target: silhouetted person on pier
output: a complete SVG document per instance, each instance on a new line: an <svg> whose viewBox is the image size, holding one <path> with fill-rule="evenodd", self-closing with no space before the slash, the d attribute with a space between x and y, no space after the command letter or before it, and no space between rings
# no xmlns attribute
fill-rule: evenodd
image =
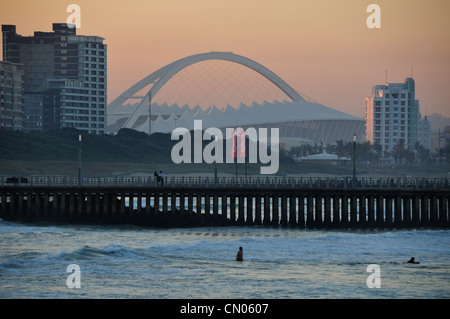
<svg viewBox="0 0 450 319"><path fill-rule="evenodd" d="M243 261L243 248L241 247L240 246L236 256L236 261Z"/></svg>
<svg viewBox="0 0 450 319"><path fill-rule="evenodd" d="M160 178L157 172L155 170L154 173L154 177L156 177L157 185L158 187L160 179Z"/></svg>
<svg viewBox="0 0 450 319"><path fill-rule="evenodd" d="M420 264L420 262L416 262L414 257L410 257L412 258L406 263L419 264Z"/></svg>
<svg viewBox="0 0 450 319"><path fill-rule="evenodd" d="M159 175L159 179L161 183L161 186L163 186L164 182L164 175L162 171L160 171Z"/></svg>

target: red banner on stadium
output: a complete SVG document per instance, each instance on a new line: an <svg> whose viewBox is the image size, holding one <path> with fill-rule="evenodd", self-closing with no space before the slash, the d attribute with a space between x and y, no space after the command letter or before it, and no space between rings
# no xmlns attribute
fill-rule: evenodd
<svg viewBox="0 0 450 319"><path fill-rule="evenodd" d="M240 134L240 142L239 153L240 153L239 157L244 158L246 157L246 132L244 131L243 130ZM236 130L232 132L232 148L231 153L232 151L232 157L235 158L237 157L237 134Z"/></svg>
<svg viewBox="0 0 450 319"><path fill-rule="evenodd" d="M245 158L246 156L246 132L244 131L242 131L240 135L240 156L241 158Z"/></svg>

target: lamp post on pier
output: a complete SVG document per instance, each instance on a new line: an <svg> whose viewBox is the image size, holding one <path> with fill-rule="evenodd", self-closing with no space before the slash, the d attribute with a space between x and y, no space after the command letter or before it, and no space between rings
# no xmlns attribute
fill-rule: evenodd
<svg viewBox="0 0 450 319"><path fill-rule="evenodd" d="M354 134L353 137L353 188L357 187L356 186L356 134Z"/></svg>
<svg viewBox="0 0 450 319"><path fill-rule="evenodd" d="M79 134L79 139L78 156L78 186L81 186L82 183L81 178L81 166L82 142L82 136L83 135Z"/></svg>
<svg viewBox="0 0 450 319"><path fill-rule="evenodd" d="M217 157L214 161L215 165L214 178L214 184L216 188L218 184L217 165ZM214 137L215 141L218 141L218 135L215 135Z"/></svg>

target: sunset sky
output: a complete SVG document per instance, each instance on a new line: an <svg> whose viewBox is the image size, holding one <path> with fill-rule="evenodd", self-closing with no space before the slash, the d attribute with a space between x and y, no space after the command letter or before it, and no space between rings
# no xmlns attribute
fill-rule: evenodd
<svg viewBox="0 0 450 319"><path fill-rule="evenodd" d="M270 69L298 91L325 105L360 117L364 116L365 97L369 96L373 85L385 83L386 69L388 82L402 82L411 75L411 66L416 84L416 98L420 100L421 115L437 113L450 117L450 0L440 0L237 0L131 0L125 1L87 0L0 0L0 24L15 24L20 35L32 35L34 31L51 31L53 22L64 23L70 14L66 12L67 5L74 3L81 7L81 28L77 29L77 34L102 36L108 46L108 97L109 103L126 89L150 73L171 62L192 54L213 51L231 51L255 60ZM366 9L370 3L377 3L381 9L381 29L369 29L366 24L367 14Z"/></svg>

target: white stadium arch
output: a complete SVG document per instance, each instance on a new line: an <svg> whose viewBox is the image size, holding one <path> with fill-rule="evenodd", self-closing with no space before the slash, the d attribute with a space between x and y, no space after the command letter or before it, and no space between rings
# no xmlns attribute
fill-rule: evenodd
<svg viewBox="0 0 450 319"><path fill-rule="evenodd" d="M315 142L333 143L340 138L350 142L353 138L353 134L357 134L359 141L363 141L365 134L365 120L316 103L308 102L294 89L273 72L264 66L246 57L229 52L207 52L193 55L180 59L161 68L142 79L125 91L108 105L108 129L113 132L117 132L121 128L131 128L148 133L160 132L169 133L176 127L182 126L193 130L193 119L200 119L204 120L204 126L223 128L228 127L279 127L281 136ZM254 103L250 106L242 105L237 109L230 106L220 110L213 106L205 110L197 108L173 107L154 105L151 100L164 85L178 73L189 66L206 60L219 60L237 63L257 72L271 82L288 96L293 102L279 102L258 104ZM136 100L138 105L133 108L128 108L123 104L130 99ZM145 95L137 96L136 94L152 84L152 86ZM163 110L156 117L149 113ZM142 118L146 120L143 124Z"/></svg>

